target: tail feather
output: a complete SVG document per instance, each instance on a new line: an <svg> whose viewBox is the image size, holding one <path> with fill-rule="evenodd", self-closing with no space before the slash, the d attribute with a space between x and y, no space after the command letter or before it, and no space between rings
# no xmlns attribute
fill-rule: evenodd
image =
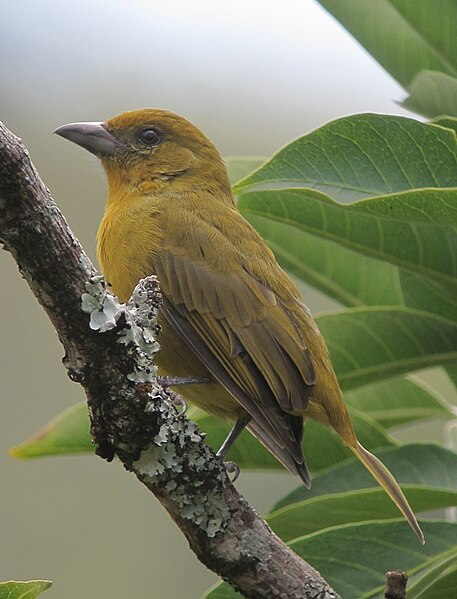
<svg viewBox="0 0 457 599"><path fill-rule="evenodd" d="M302 455L302 463L298 462L285 447L280 447L269 434L267 434L262 426L253 419L247 424L247 427L250 431L293 475L298 475L304 484L309 489L311 486L311 478L307 469L303 454Z"/></svg>
<svg viewBox="0 0 457 599"><path fill-rule="evenodd" d="M356 445L351 446L352 451L372 475L375 479L383 488L394 503L402 513L422 544L426 543L423 533L411 508L407 500L395 479L386 467L382 463L382 462L357 442Z"/></svg>

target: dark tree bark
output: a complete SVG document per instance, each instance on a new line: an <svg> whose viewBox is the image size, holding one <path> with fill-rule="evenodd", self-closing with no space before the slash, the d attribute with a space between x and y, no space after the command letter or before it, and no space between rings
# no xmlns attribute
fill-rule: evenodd
<svg viewBox="0 0 457 599"><path fill-rule="evenodd" d="M286 546L238 493L230 481L223 466L204 442L196 425L177 412L169 392L158 382L152 360L157 348L155 338L157 313L161 300L157 280L153 276L140 282L127 306L122 305L110 294L36 172L22 143L0 123L0 240L15 259L22 275L51 320L65 349L64 364L71 379L81 384L86 392L91 422L91 432L99 455L109 460L116 455L160 501L187 538L192 549L204 564L222 577L247 598L334 599L338 596L314 569Z"/></svg>
<svg viewBox="0 0 457 599"><path fill-rule="evenodd" d="M408 577L406 573L402 571L396 570L397 571L386 572L386 582L384 594L384 599L406 599L407 597L406 584L407 586Z"/></svg>

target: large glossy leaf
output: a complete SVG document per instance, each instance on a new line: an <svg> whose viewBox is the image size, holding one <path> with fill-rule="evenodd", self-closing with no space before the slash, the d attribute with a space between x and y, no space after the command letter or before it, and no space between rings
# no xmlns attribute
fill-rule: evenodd
<svg viewBox="0 0 457 599"><path fill-rule="evenodd" d="M375 259L308 232L289 223L247 213L247 217L272 249L283 268L311 286L345 306L376 305L405 305L437 314L446 318L457 320L457 290L454 285L436 281L381 260Z"/></svg>
<svg viewBox="0 0 457 599"><path fill-rule="evenodd" d="M457 324L426 313L404 308L385 308L354 308L316 318L319 327L327 343L340 384L343 389L351 389L380 380L428 367L453 363L457 356Z"/></svg>
<svg viewBox="0 0 457 599"><path fill-rule="evenodd" d="M420 444L414 443L395 447L380 449L375 452L382 461L395 477L399 484L441 489L453 492L457 490L457 454L449 450L434 444ZM354 458L333 466L321 472L314 477L312 486L309 490L299 487L278 502L274 508L276 510L291 504L331 494L373 488L375 485L371 474Z"/></svg>
<svg viewBox="0 0 457 599"><path fill-rule="evenodd" d="M0 582L0 599L34 599L40 595L52 585L52 582L43 580L32 580L30 581L14 581Z"/></svg>
<svg viewBox="0 0 457 599"><path fill-rule="evenodd" d="M241 599L242 595L234 591L232 587L226 583L217 583L202 595L201 599Z"/></svg>
<svg viewBox="0 0 457 599"><path fill-rule="evenodd" d="M431 121L432 123L433 124L446 128L450 129L457 133L457 118L448 116L443 116L436 118Z"/></svg>
<svg viewBox="0 0 457 599"><path fill-rule="evenodd" d="M263 218L246 211L245 215L268 243L282 267L313 287L342 304L348 306L375 305L403 305L403 300L399 277L399 269L394 265L364 255L290 224L274 218Z"/></svg>
<svg viewBox="0 0 457 599"><path fill-rule="evenodd" d="M457 318L457 288L455 284L438 281L432 279L404 269L398 269L399 281L403 298L404 305L420 310L433 313L455 321Z"/></svg>
<svg viewBox="0 0 457 599"><path fill-rule="evenodd" d="M305 456L311 472L318 472L334 464L344 461L354 454L344 445L340 437L327 427L308 420L305 425L304 439L303 444ZM371 450L383 447L395 446L396 442L387 432L368 415L355 409L351 409L350 412L352 421L359 440L364 446Z"/></svg>
<svg viewBox="0 0 457 599"><path fill-rule="evenodd" d="M457 597L457 567L455 555L450 557L426 572L423 576L417 577L413 584L408 587L408 599L444 599Z"/></svg>
<svg viewBox="0 0 457 599"><path fill-rule="evenodd" d="M291 543L291 547L306 560L311 562L345 599L359 599L377 596L383 587L385 572L390 570L397 569L413 574L427 568L452 554L457 558L457 524L445 522L420 522L427 542L421 547L406 523L402 521L391 521L341 526L319 534L310 535Z"/></svg>
<svg viewBox="0 0 457 599"><path fill-rule="evenodd" d="M456 167L457 139L453 130L402 117L370 114L358 114L333 121L311 133L294 141L281 150L255 172L234 186L235 192L240 193L253 186L271 189L290 187L313 188L325 193L333 198L348 202L371 196L391 194L418 188L456 187L457 183Z"/></svg>
<svg viewBox="0 0 457 599"><path fill-rule="evenodd" d="M457 189L436 189L418 190L360 201L349 205L343 205L317 191L306 189L261 190L243 194L238 205L243 215L257 228L265 227L265 221L286 225L300 232L311 234L330 241L336 242L344 247L405 268L457 289L457 262L455 258L457 251ZM347 261L343 270L351 277L351 263ZM282 234L282 240L289 244Z"/></svg>
<svg viewBox="0 0 457 599"><path fill-rule="evenodd" d="M85 402L74 406L53 419L44 429L20 445L11 450L11 454L20 458L33 458L68 454L93 453L94 448L89 435L89 422ZM314 422L307 422L304 437L304 449L310 469L315 472L345 459L352 455L335 434L325 427ZM236 462L242 469L283 469L278 461L248 432L244 432L230 450L228 457ZM351 411L354 426L363 445L370 449L395 445L394 441L374 420L355 409ZM206 434L206 440L215 450L219 448L230 430L230 425L226 422L217 419L196 408L190 407L188 417L195 421Z"/></svg>
<svg viewBox="0 0 457 599"><path fill-rule="evenodd" d="M457 362L453 363L452 363L446 367L446 371L449 377L456 387L457 385Z"/></svg>
<svg viewBox="0 0 457 599"><path fill-rule="evenodd" d="M410 95L401 103L405 108L431 118L443 115L457 117L457 78L444 73L433 71L422 71L414 79L409 89ZM455 25L457 26L457 17Z"/></svg>
<svg viewBox="0 0 457 599"><path fill-rule="evenodd" d="M288 542L295 538L331 527L350 523L397 518L399 514L398 510L382 488L374 488L329 495L325 497L319 497L292 504L271 513L266 518L273 531L285 541ZM417 514L421 512L444 508L457 505L457 488L453 491L411 485L402 488L413 510Z"/></svg>
<svg viewBox="0 0 457 599"><path fill-rule="evenodd" d="M373 56L399 83L408 88L415 75L423 69L431 69L457 75L457 46L454 32L457 25L456 9L454 0L378 0L324 0L318 0Z"/></svg>
<svg viewBox="0 0 457 599"><path fill-rule="evenodd" d="M294 541L290 545L297 553L317 569L321 574L344 599L367 599L372 597L381 598L384 585L385 572L397 569L407 571L410 576L424 571L432 566L452 557L457 561L457 523L420 521L427 543L421 547L405 522L396 520L385 522L370 522L329 528L322 532L308 535ZM204 595L204 599L236 599L237 595L225 582Z"/></svg>
<svg viewBox="0 0 457 599"><path fill-rule="evenodd" d="M22 443L10 449L10 454L18 458L27 459L57 455L66 455L86 453L94 453L95 449L89 434L89 417L86 403L82 402L68 408L51 420L44 428Z"/></svg>
<svg viewBox="0 0 457 599"><path fill-rule="evenodd" d="M346 392L345 397L347 404L370 416L385 428L389 428L428 418L446 418L455 417L455 410L442 399L435 390L427 386L421 381L412 377L402 377L379 382Z"/></svg>

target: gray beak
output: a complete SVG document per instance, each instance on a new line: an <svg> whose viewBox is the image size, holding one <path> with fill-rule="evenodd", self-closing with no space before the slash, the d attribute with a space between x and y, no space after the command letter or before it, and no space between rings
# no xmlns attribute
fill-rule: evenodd
<svg viewBox="0 0 457 599"><path fill-rule="evenodd" d="M117 149L121 144L115 137L106 130L103 122L81 122L77 123L72 123L64 125L56 129L54 133L75 143L92 153L98 156L114 155Z"/></svg>

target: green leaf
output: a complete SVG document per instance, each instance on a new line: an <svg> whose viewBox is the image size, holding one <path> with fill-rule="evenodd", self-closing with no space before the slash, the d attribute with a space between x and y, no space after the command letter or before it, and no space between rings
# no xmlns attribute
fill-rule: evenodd
<svg viewBox="0 0 457 599"><path fill-rule="evenodd" d="M351 389L380 380L428 367L454 363L457 357L457 324L426 313L404 308L352 308L337 313L324 315L315 319L327 343L335 370L342 389Z"/></svg>
<svg viewBox="0 0 457 599"><path fill-rule="evenodd" d="M233 184L245 177L262 165L266 161L266 157L226 157L224 160L228 173L230 182Z"/></svg>
<svg viewBox="0 0 457 599"><path fill-rule="evenodd" d="M400 485L409 485L440 489L452 492L457 491L457 454L440 446L433 444L421 444L416 443L381 449L375 452L378 457L392 473ZM326 496L331 494L373 488L374 484L372 476L360 463L355 457L342 463L333 466L313 477L312 487L308 490L303 487L299 487L282 499L274 506L274 511L288 505L318 497Z"/></svg>
<svg viewBox="0 0 457 599"><path fill-rule="evenodd" d="M345 400L348 405L368 415L385 428L389 428L416 421L429 418L450 418L455 414L450 406L431 388L427 386L421 381L412 377L403 377L378 382L345 393Z"/></svg>
<svg viewBox="0 0 457 599"><path fill-rule="evenodd" d="M272 189L290 187L313 188L339 200L352 201L371 196L391 194L418 188L444 188L457 186L457 139L454 131L403 117L371 114L359 114L335 120L289 144L251 175L239 182L234 188L237 193L244 193L250 186Z"/></svg>
<svg viewBox="0 0 457 599"><path fill-rule="evenodd" d="M374 1L358 0L318 0L322 5L337 19L400 84L407 89L417 73L425 69L431 69L457 76L457 46L454 32L457 25L454 0L378 0Z"/></svg>
<svg viewBox="0 0 457 599"><path fill-rule="evenodd" d="M27 459L55 455L79 454L89 452L94 454L95 448L91 441L89 430L90 426L87 408L87 404L83 402L70 407L51 420L44 428L30 438L10 450L10 454L15 457Z"/></svg>
<svg viewBox="0 0 457 599"><path fill-rule="evenodd" d="M289 272L340 303L347 306L376 305L406 305L417 309L431 312L450 319L457 319L457 291L454 285L435 281L384 261L372 258L306 231L302 228L275 218L266 218L248 211L245 215L268 243L282 267Z"/></svg>
<svg viewBox="0 0 457 599"><path fill-rule="evenodd" d="M420 521L426 538L426 545L420 546L406 523L402 521L395 520L387 522L371 522L335 527L297 539L289 545L316 569L344 599L367 599L371 597L381 598L383 594L385 572L397 569L405 571L411 576L441 562L447 558L457 560L457 527L457 523ZM239 596L225 583L221 583L204 595L204 599L235 599ZM442 595L440 599L448 599L447 595Z"/></svg>
<svg viewBox="0 0 457 599"><path fill-rule="evenodd" d="M401 104L404 108L431 118L445 115L457 117L457 78L441 72L431 71L421 71L414 79L409 89L410 94Z"/></svg>
<svg viewBox="0 0 457 599"><path fill-rule="evenodd" d="M380 592L384 585L385 572L394 569L407 571L411 574L424 569L448 556L454 555L457 560L457 527L457 523L420 521L427 543L421 547L406 523L402 521L391 521L341 526L308 536L291 543L291 547L303 558L311 563L337 591L346 599L358 599L375 596Z"/></svg>
<svg viewBox="0 0 457 599"><path fill-rule="evenodd" d="M443 116L432 120L431 123L435 125L450 129L457 133L457 118L455 118L447 116Z"/></svg>
<svg viewBox="0 0 457 599"><path fill-rule="evenodd" d="M252 213L248 210L244 214L261 235L269 244L283 268L328 296L347 306L374 305L407 305L414 308L435 313L446 318L457 319L457 292L454 285L435 281L381 260L373 259L328 240L307 232L302 228L275 218L269 218Z"/></svg>
<svg viewBox="0 0 457 599"><path fill-rule="evenodd" d="M404 269L399 269L399 279L403 297L404 304L412 308L433 313L448 319L457 320L457 290L455 285L436 281L430 278L425 277Z"/></svg>
<svg viewBox="0 0 457 599"><path fill-rule="evenodd" d="M320 471L353 455L343 442L339 436L326 426L310 421L306 421L303 446L308 465L313 473ZM350 412L353 425L360 443L369 450L397 445L394 439L373 419L366 413L351 407Z"/></svg>
<svg viewBox="0 0 457 599"><path fill-rule="evenodd" d="M376 305L403 305L403 300L399 277L399 269L395 266L380 260L374 259L307 232L302 229L277 219L260 217L249 212L244 215L268 243L283 268L328 296L347 306Z"/></svg>
<svg viewBox="0 0 457 599"><path fill-rule="evenodd" d="M0 582L0 599L34 599L47 589L51 587L52 583L51 581L39 580L33 580L29 581L12 581Z"/></svg>
<svg viewBox="0 0 457 599"><path fill-rule="evenodd" d="M451 380L454 384L456 387L457 385L457 361L456 363L452 363L447 366L446 367L446 372Z"/></svg>
<svg viewBox="0 0 457 599"><path fill-rule="evenodd" d="M319 497L288 505L269 514L266 519L273 530L279 537L288 542L295 538L336 526L345 524L375 520L393 519L399 517L399 511L382 488L378 488L359 490ZM444 508L457 505L457 489L453 491L417 486L409 486L403 490L415 514L426 511Z"/></svg>
<svg viewBox="0 0 457 599"><path fill-rule="evenodd" d="M409 599L443 599L457 596L457 565L455 562L455 555L443 561L429 571L424 575L416 579L413 584L409 586L408 593Z"/></svg>
<svg viewBox="0 0 457 599"><path fill-rule="evenodd" d="M241 599L243 596L235 591L231 586L226 583L216 583L206 592L202 595L201 599Z"/></svg>
<svg viewBox="0 0 457 599"><path fill-rule="evenodd" d="M457 290L457 262L455 258L457 251L457 189L418 190L360 201L349 205L343 205L316 191L305 189L261 190L244 194L240 198L238 205L243 215L256 227L268 220L335 242L347 248L397 265L431 278ZM352 269L349 261L344 269L346 273Z"/></svg>

